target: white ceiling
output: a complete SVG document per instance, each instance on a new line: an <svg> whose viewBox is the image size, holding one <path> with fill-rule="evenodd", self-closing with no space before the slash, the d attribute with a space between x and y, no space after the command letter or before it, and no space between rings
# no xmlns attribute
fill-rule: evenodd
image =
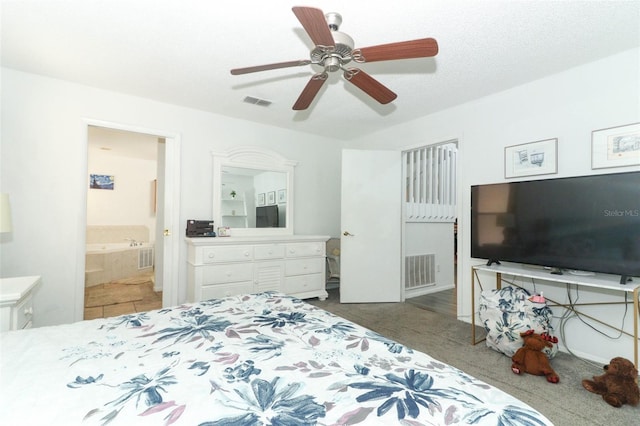
<svg viewBox="0 0 640 426"><path fill-rule="evenodd" d="M158 155L158 149L159 138L156 136L108 128L93 126L88 126L88 142L89 156L94 155L104 155L134 158L139 160L152 161L157 161Z"/></svg>
<svg viewBox="0 0 640 426"><path fill-rule="evenodd" d="M500 91L640 45L640 1L507 1L403 0L392 2L322 0L312 4L295 1L235 0L229 3L210 0L78 0L56 1L2 0L2 66L252 121L343 139L350 139ZM308 110L296 113L291 107L315 70L307 66L232 76L229 69L308 58L311 42L290 8L295 5L320 7L325 12L337 11L344 18L340 30L349 34L358 47L429 37L437 39L440 50L436 57L364 64L360 67L396 93L399 97L389 105L379 105L335 72ZM241 102L247 94L274 102L267 108Z"/></svg>

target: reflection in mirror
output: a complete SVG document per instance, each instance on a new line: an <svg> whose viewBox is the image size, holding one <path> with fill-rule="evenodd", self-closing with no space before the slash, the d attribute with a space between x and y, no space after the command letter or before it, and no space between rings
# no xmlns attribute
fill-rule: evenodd
<svg viewBox="0 0 640 426"><path fill-rule="evenodd" d="M231 236L257 236L292 235L294 226L293 198L294 168L297 162L286 159L279 154L265 148L244 146L221 153L213 153L213 218L215 227L229 227Z"/></svg>
<svg viewBox="0 0 640 426"><path fill-rule="evenodd" d="M221 214L222 226L233 228L286 228L286 207L287 201L286 197L287 175L283 172L228 166L223 166L221 180Z"/></svg>

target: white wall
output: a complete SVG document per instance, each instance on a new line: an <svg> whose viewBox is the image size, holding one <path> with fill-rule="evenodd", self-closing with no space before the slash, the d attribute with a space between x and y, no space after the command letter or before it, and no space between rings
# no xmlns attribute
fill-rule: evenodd
<svg viewBox="0 0 640 426"><path fill-rule="evenodd" d="M114 155L95 146L89 148L87 184L89 183L89 174L96 174L110 175L115 177L114 190L96 189L89 189L87 196L87 225L145 225L149 231L149 241L155 241L155 230L156 218L153 209L153 201L152 185L157 176L157 162L153 161ZM151 137L153 143L157 138Z"/></svg>
<svg viewBox="0 0 640 426"><path fill-rule="evenodd" d="M425 254L435 254L435 276L436 284L406 295L409 297L441 291L454 287L454 238L453 223L448 223L405 223L404 241L405 256Z"/></svg>
<svg viewBox="0 0 640 426"><path fill-rule="evenodd" d="M640 170L640 167L591 170L591 130L640 122L640 49L634 49L586 65L419 119L405 125L393 127L350 144L355 148L364 147L371 149L398 149L456 139L459 141L459 205L458 317L465 321L470 321L470 306L471 266L482 261L470 258L470 185L504 181L504 148L511 145L558 137L558 175L539 176L545 178ZM572 321L567 328L570 349L603 363L617 355L633 358L631 339L625 336L617 340L606 338L582 325L579 321ZM619 307L604 308L604 315L615 324L621 325L623 312ZM583 289L581 299L616 297L620 300L621 294L603 296ZM630 307L625 324L625 330L632 331L632 316ZM482 282L491 284L493 277L484 277ZM607 330L612 336L617 333Z"/></svg>
<svg viewBox="0 0 640 426"><path fill-rule="evenodd" d="M0 276L41 275L43 284L34 297L35 326L66 323L83 317L76 307L83 305L76 300L78 292L78 260L84 258L84 242L80 225L86 221L87 171L87 153L86 118L148 129L157 129L159 134L180 134L181 185L179 189L180 213L179 223L184 224L188 218L206 218L212 216L212 166L211 151L222 151L241 145L265 146L298 163L296 167L295 204L295 233L304 234L339 235L340 143L329 139L311 136L273 127L258 125L181 107L96 89L8 69L1 68L2 114L0 174L1 191L10 193L14 221L12 234L3 237L0 243ZM178 298L182 302L186 296L186 243L180 240L180 256L175 261L179 269ZM184 236L184 228L173 231Z"/></svg>

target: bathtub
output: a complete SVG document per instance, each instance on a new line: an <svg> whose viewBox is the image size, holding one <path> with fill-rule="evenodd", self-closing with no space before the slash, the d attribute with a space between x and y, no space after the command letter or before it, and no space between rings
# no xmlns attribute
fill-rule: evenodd
<svg viewBox="0 0 640 426"><path fill-rule="evenodd" d="M154 244L148 242L140 243L136 246L132 246L127 242L121 243L94 243L86 245L85 260L85 286L87 287L110 282L126 278L135 277L148 274L153 270L154 262Z"/></svg>
<svg viewBox="0 0 640 426"><path fill-rule="evenodd" d="M122 243L98 243L86 244L86 254L92 254L109 253L121 251L134 250L147 247L153 247L153 244L146 242L142 243L138 243L138 246L131 246L127 241Z"/></svg>

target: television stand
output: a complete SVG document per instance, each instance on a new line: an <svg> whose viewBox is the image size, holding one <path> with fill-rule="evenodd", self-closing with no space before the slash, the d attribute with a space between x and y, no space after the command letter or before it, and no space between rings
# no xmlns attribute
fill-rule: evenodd
<svg viewBox="0 0 640 426"><path fill-rule="evenodd" d="M629 282L631 282L633 281L632 278L625 275L622 275L620 279L620 283L621 285L625 285Z"/></svg>
<svg viewBox="0 0 640 426"><path fill-rule="evenodd" d="M633 308L634 328L633 335L609 323L592 317L595 321L632 337L634 342L634 364L638 369L639 343L640 301L639 296L640 284L628 285L631 280L627 276L623 276L619 283L613 277L596 275L590 276L555 275L548 270L528 268L521 266L487 265L482 264L480 265L472 266L471 272L472 278L471 299L472 344L474 345L485 339L476 340L476 302L475 289L477 280L482 291L482 285L478 276L478 272L488 272L496 275L495 288L501 290L503 275L528 278L564 284L571 284L579 286L633 293ZM578 314L583 314L576 309L577 304L570 305L557 303L547 297L545 298L552 303L551 307L558 306ZM615 302L602 302L602 304L615 304ZM510 283L515 286L520 287L518 284Z"/></svg>

